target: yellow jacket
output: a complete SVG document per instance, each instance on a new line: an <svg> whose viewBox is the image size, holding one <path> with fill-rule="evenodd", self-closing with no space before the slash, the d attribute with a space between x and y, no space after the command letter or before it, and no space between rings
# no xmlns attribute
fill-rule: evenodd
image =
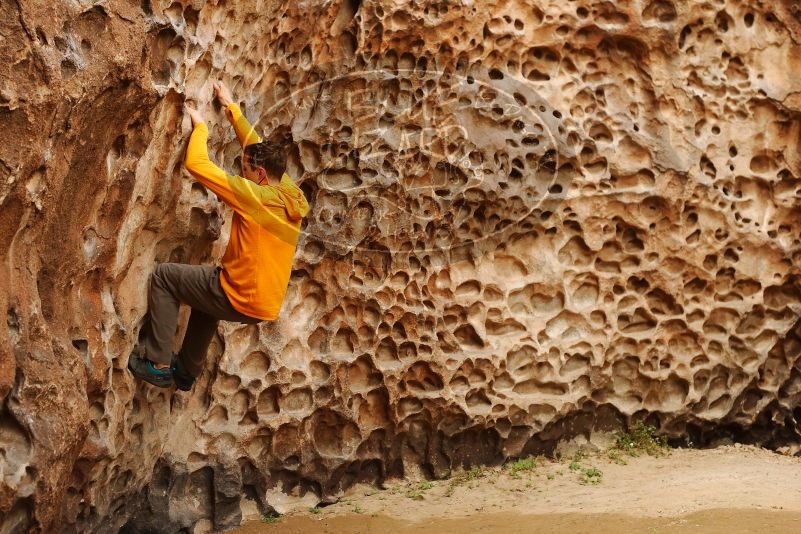
<svg viewBox="0 0 801 534"><path fill-rule="evenodd" d="M287 289L302 219L309 211L308 203L302 191L285 172L278 186L259 185L239 176L229 175L209 160L207 150L208 130L206 124L198 124L194 128L190 139L185 161L186 168L199 182L212 191L234 211L229 242L222 260L221 284L233 307L243 314L265 320L272 320L277 317ZM233 125L242 147L262 141L235 103L226 107L226 114Z"/></svg>

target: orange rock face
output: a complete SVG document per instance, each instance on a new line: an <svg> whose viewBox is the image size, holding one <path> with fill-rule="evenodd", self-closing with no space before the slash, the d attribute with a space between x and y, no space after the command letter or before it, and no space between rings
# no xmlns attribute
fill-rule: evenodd
<svg viewBox="0 0 801 534"><path fill-rule="evenodd" d="M795 2L641 0L632 2L472 0L416 3L389 1L84 1L50 3L20 0L0 4L0 302L7 316L0 343L0 531L199 531L236 525L245 514L333 500L349 485L410 473L439 478L458 466L551 451L559 441L615 428L645 416L670 437L701 442L722 434L797 449L801 411L801 340L795 332L801 301L796 283L801 231L801 10ZM229 211L181 169L190 124L181 107L192 102L209 118L211 158L236 173L241 150L212 97L212 82L222 78L262 133L289 124L296 142L288 165L312 203L280 321L256 326L222 324L192 394L160 390L133 381L125 367L145 317L148 276L157 262L215 263L227 242Z"/></svg>

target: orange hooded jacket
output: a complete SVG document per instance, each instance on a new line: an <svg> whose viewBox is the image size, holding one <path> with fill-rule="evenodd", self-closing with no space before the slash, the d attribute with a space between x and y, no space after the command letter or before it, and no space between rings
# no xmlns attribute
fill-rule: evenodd
<svg viewBox="0 0 801 534"><path fill-rule="evenodd" d="M272 320L277 317L287 289L302 219L310 210L303 192L285 172L277 186L259 185L239 176L229 175L209 160L207 150L208 128L204 123L194 127L186 154L185 167L198 181L212 191L234 211L229 241L222 260L221 284L233 307L243 314L265 320ZM235 103L226 107L226 114L233 125L242 147L262 141Z"/></svg>

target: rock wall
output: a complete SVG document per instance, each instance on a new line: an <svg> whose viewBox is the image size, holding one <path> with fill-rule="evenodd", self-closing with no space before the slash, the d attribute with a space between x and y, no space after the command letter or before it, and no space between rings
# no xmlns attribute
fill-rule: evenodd
<svg viewBox="0 0 801 534"><path fill-rule="evenodd" d="M0 532L171 531L236 525L244 514L333 499L353 482L381 483L389 475L445 476L453 467L552 450L557 442L647 417L669 436L701 442L721 432L796 451L801 420L801 339L795 329L801 298L796 282L801 230L801 6L798 2L634 0L630 2L521 0L426 2L374 1L170 0L45 2L11 0L0 3L0 273L0 299L8 326L0 331ZM211 83L223 78L261 131L290 124L296 142L289 163L312 203L282 315L275 323L252 326L222 324L203 373L191 394L159 390L132 380L125 367L145 317L147 279L156 262L213 263L225 249L228 211L180 167L190 127L182 104L197 103L210 119L212 159L236 170L240 149L211 96Z"/></svg>

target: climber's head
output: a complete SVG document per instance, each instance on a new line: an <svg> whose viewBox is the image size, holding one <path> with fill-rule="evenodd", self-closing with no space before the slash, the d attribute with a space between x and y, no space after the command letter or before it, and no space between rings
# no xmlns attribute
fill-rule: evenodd
<svg viewBox="0 0 801 534"><path fill-rule="evenodd" d="M242 162L243 171L246 178L256 183L267 183L278 184L286 168L287 152L292 141L291 133L288 128L279 127L271 134L270 138L259 143L252 144L245 147Z"/></svg>

